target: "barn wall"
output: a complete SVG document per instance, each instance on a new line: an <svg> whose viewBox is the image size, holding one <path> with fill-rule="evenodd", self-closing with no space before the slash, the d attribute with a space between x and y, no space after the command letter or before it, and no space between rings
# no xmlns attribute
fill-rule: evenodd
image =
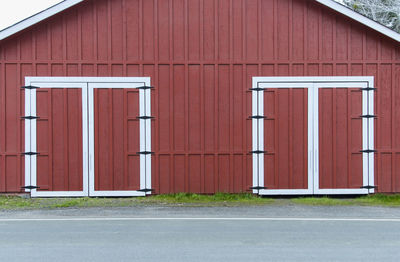
<svg viewBox="0 0 400 262"><path fill-rule="evenodd" d="M345 76L372 75L376 77L376 110L378 117L376 121L376 182L380 192L400 192L400 74L400 53L399 44L310 0L89 0L0 43L0 192L17 192L23 184L24 162L20 154L24 147L24 126L20 117L24 111L24 92L19 87L23 85L25 76L150 76L155 89L152 94L152 111L156 119L153 123L153 184L157 194L187 191L205 193L221 191L237 192L246 191L251 185L251 128L249 117L251 109L250 85L252 76Z"/></svg>

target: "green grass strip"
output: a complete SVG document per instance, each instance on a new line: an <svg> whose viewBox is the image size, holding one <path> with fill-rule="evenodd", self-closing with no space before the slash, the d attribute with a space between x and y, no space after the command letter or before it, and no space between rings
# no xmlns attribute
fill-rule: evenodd
<svg viewBox="0 0 400 262"><path fill-rule="evenodd" d="M169 194L144 197L122 198L28 198L24 198L16 196L0 196L0 210L33 209L76 208L99 207L128 207L152 205L175 206L238 206L261 205L294 205L333 206L355 205L364 206L381 206L400 207L400 194L394 195L389 195L379 194L349 198L325 197L305 197L279 198L267 198L248 193L236 194L219 193L212 195L206 195L187 193L179 193L175 194Z"/></svg>

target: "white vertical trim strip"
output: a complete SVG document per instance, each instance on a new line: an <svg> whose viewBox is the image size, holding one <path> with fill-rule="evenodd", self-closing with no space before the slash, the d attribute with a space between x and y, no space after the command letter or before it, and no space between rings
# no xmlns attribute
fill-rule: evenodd
<svg viewBox="0 0 400 262"><path fill-rule="evenodd" d="M257 119L252 118L252 151L254 151L258 150L258 144L259 136L258 132L259 132ZM253 187L258 186L259 180L258 171L259 173L258 165L259 167L258 157L256 154L252 154L252 159L253 183ZM257 93L259 93L258 92L254 90L250 93L252 93L252 115L258 115L259 109ZM257 87L257 83L253 77L252 83L252 87L253 89ZM254 194L258 193L258 190L253 190Z"/></svg>
<svg viewBox="0 0 400 262"><path fill-rule="evenodd" d="M30 143L31 144L30 151L33 152L37 152L37 135L36 131L37 127L37 121L38 120L34 119L29 122L31 122L31 126ZM37 155L33 155L30 157L31 161L31 171L30 169L31 175L31 185L36 186L37 186ZM37 105L36 96L36 89L31 89L31 113L30 111L31 116L37 116L36 109L36 103ZM37 194L37 189L32 189L31 191L31 195L34 196Z"/></svg>
<svg viewBox="0 0 400 262"><path fill-rule="evenodd" d="M25 120L24 122L25 126L25 152L30 152L31 150L31 121L26 119ZM25 186L30 186L31 184L31 157L27 155L24 156L25 164ZM31 114L31 94L30 89L25 89L25 116L30 116ZM30 81L26 81L25 84L26 86L30 85ZM25 192L29 192L32 190L26 189L25 188Z"/></svg>
<svg viewBox="0 0 400 262"><path fill-rule="evenodd" d="M146 158L146 171L145 178L146 176L145 183L146 183L145 188L147 189L151 189L152 184L151 177L151 161L152 155L150 154L145 156ZM146 151L152 152L151 139L152 135L151 134L151 126L152 120L148 119L145 121L146 125ZM152 116L151 111L151 89L146 89L145 92L145 115L148 116ZM149 78L146 82L146 86L150 86L151 85L150 80ZM147 194L146 195L153 193L150 191L145 193Z"/></svg>
<svg viewBox="0 0 400 262"><path fill-rule="evenodd" d="M369 170L368 175L369 173L368 181L370 186L374 186L375 185L374 180L374 165L375 153L370 153L368 157L370 159L368 160L369 166ZM368 127L369 141L369 146L371 150L375 150L374 143L374 118L370 118L369 121ZM374 115L374 91L372 90L370 91L369 92L369 99L368 111L370 115ZM374 82L373 80L369 82L369 87L374 88ZM369 189L369 193L373 193L376 191L373 189Z"/></svg>
<svg viewBox="0 0 400 262"><path fill-rule="evenodd" d="M368 140L368 122L369 122L368 118L362 118L362 150L366 150L369 149ZM367 186L369 185L368 180L369 165L368 164L368 153L362 153L362 158L363 178L363 186ZM369 92L363 89L362 94L362 115L368 115L368 94Z"/></svg>
<svg viewBox="0 0 400 262"><path fill-rule="evenodd" d="M264 158L265 154L263 153L259 153L261 154L257 154L258 160L258 174L259 178L258 182L258 186L263 187L265 186L264 179ZM256 119L256 120L258 124L258 133L259 137L258 142L258 150L262 151L266 150L264 148L264 119L260 118L261 119ZM258 115L263 116L265 116L264 105L264 94L265 90L263 91L257 91L258 103Z"/></svg>
<svg viewBox="0 0 400 262"><path fill-rule="evenodd" d="M140 189L142 189L146 188L146 155L140 154ZM140 152L145 151L146 151L146 142L145 135L146 137L146 132L145 127L146 129L145 122L147 120L141 119L139 120L140 126L140 139L139 137L140 143ZM139 116L144 116L145 114L145 92L142 88L139 91Z"/></svg>
<svg viewBox="0 0 400 262"><path fill-rule="evenodd" d="M83 190L83 195L85 196L89 196L89 170L88 166L89 162L89 155L88 148L89 150L89 145L88 138L89 140L88 129L88 92L87 83L86 86L81 89L82 94L82 146L83 150L82 154L83 160L82 164L83 170L83 184L82 182Z"/></svg>
<svg viewBox="0 0 400 262"><path fill-rule="evenodd" d="M89 153L89 168L88 166L89 172L89 196L93 196L95 191L95 154L95 149L94 145L95 141L94 128L95 123L94 122L94 88L89 84L87 84L88 88L88 117L89 115L88 124L88 128L89 132L88 133L89 138L88 141L89 145L88 146L89 150L88 155Z"/></svg>
<svg viewBox="0 0 400 262"><path fill-rule="evenodd" d="M314 150L315 146L314 135L314 128L315 118L314 114L315 110L314 105L315 90L314 85L311 86L314 88L308 88L308 141L308 145L307 149L308 153L308 189L311 190L311 193L315 193L317 191L318 187L318 177L315 178L316 181L314 181Z"/></svg>
<svg viewBox="0 0 400 262"><path fill-rule="evenodd" d="M319 183L319 88L318 86L314 84L313 87L313 91L314 95L313 100L313 109L314 113L313 118L313 124L314 126L313 131L314 149L313 147L314 155L314 169L313 173L314 179L314 194L318 193L320 184Z"/></svg>

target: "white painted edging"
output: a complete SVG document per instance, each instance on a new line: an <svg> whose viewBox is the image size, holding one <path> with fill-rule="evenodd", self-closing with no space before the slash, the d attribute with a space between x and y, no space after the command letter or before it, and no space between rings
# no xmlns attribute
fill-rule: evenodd
<svg viewBox="0 0 400 262"><path fill-rule="evenodd" d="M318 92L319 88L374 88L374 77L253 77L252 88L308 88L308 151L308 189L269 189L253 190L253 193L257 193L261 195L296 195L319 194L363 194L374 193L374 189L319 189L319 140L318 135L319 131L318 122ZM264 187L264 154L253 154L253 187ZM263 139L264 135L264 119L252 119L253 151L257 150L264 151L264 143ZM363 186L374 185L374 153L363 153ZM374 120L371 118L367 119L363 118L362 130L363 144L363 150L368 149L374 149L373 140L374 140L373 131ZM362 91L362 115L373 115L373 103L374 95L373 91ZM253 115L264 115L264 108L263 91L258 91L252 90L253 111Z"/></svg>
<svg viewBox="0 0 400 262"><path fill-rule="evenodd" d="M0 40L2 40L14 34L27 28L44 20L77 4L85 0L66 0L42 11L17 23L1 31L0 32Z"/></svg>
<svg viewBox="0 0 400 262"><path fill-rule="evenodd" d="M315 0L318 2L344 15L365 25L397 41L398 42L400 42L400 34L387 27L384 26L367 17L360 14L347 7L336 2L331 0Z"/></svg>
<svg viewBox="0 0 400 262"><path fill-rule="evenodd" d="M0 41L21 31L44 20L61 12L83 1L84 0L66 0L49 8L32 16L17 23L1 31L0 32ZM400 42L400 34L376 22L371 19L360 14L354 11L347 7L335 2L331 0L313 0L342 14L371 28L395 40L395 41Z"/></svg>
<svg viewBox="0 0 400 262"><path fill-rule="evenodd" d="M55 82L51 83L47 81L40 81L44 79L39 79L32 77L27 77L24 84L28 85L37 86L41 88L78 88L82 90L82 137L83 163L82 161L83 169L83 179L82 183L83 189L82 191L39 191L36 189L28 190L27 188L26 192L30 191L32 197L79 197L88 196L88 174L87 170L88 164L87 158L88 154L88 141L87 136L88 126L87 115L83 113L87 111L87 87L86 83L61 83ZM37 152L37 119L25 120L25 148L26 152ZM25 156L25 185L27 186L32 185L37 186L37 158L36 154L31 156ZM37 116L36 107L36 89L25 89L25 98L26 116ZM27 101L28 97L30 101Z"/></svg>
<svg viewBox="0 0 400 262"><path fill-rule="evenodd" d="M143 86L150 86L150 77L141 82L107 82L109 83L101 82L96 83L92 82L88 82L89 96L89 171L89 196L144 196L152 192L128 191L123 191L119 190L111 191L95 191L95 155L94 136L95 138L94 129L94 88L137 88ZM140 155L140 189L151 188L151 155ZM148 143L151 139L151 121L141 119L139 120L140 130L140 147L139 151L151 151L151 147ZM139 90L139 116L150 116L150 89ZM146 108L147 103L148 105L148 115ZM148 91L148 95L144 93Z"/></svg>
<svg viewBox="0 0 400 262"><path fill-rule="evenodd" d="M83 142L82 146L83 150L83 191L39 191L26 189L25 192L31 192L31 197L69 197L94 196L143 196L152 192L145 193L138 191L94 191L94 130L93 125L94 121L93 88L136 88L143 85L150 86L150 77L25 77L25 85L37 86L43 88L82 88L82 136ZM36 144L37 135L36 130L36 119L32 120L25 120L25 152L36 152L37 149ZM140 155L140 188L151 188L151 155ZM25 156L25 186L37 185L37 156L34 155L30 156ZM151 121L140 120L140 151L151 151ZM25 89L25 116L37 116L36 111L36 89ZM139 91L140 114L143 115L151 116L151 103L150 89ZM92 85L90 89L88 85Z"/></svg>

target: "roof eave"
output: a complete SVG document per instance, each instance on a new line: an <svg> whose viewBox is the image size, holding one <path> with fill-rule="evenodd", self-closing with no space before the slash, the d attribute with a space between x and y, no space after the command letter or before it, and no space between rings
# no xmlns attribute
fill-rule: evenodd
<svg viewBox="0 0 400 262"><path fill-rule="evenodd" d="M85 0L65 0L39 13L21 21L1 31L0 32L0 41L9 37L23 30L44 20L77 4ZM398 42L400 42L400 34L396 32L391 29L380 24L367 17L360 14L354 11L349 8L331 0L313 0L336 11L377 31Z"/></svg>
<svg viewBox="0 0 400 262"><path fill-rule="evenodd" d="M1 31L0 32L0 41L9 37L23 30L44 20L77 4L84 1L85 0L66 0L64 1L59 3L34 15L23 20Z"/></svg>
<svg viewBox="0 0 400 262"><path fill-rule="evenodd" d="M371 28L391 38L398 42L400 42L400 34L391 29L380 24L371 19L356 12L349 8L334 1L330 0L314 0L321 4L326 6L338 12Z"/></svg>

